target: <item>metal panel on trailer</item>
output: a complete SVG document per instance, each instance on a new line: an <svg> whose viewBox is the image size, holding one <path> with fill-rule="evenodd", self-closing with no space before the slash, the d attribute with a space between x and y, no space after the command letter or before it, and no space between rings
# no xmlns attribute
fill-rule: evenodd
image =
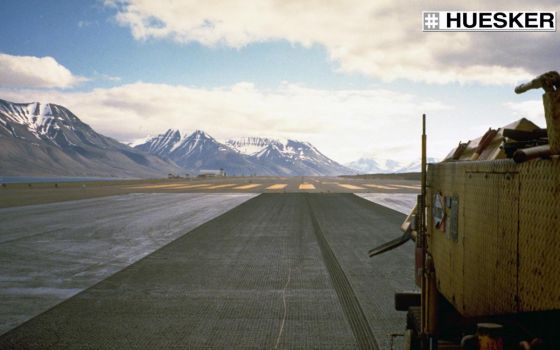
<svg viewBox="0 0 560 350"><path fill-rule="evenodd" d="M448 162L430 165L429 170L427 206L428 210L429 250L434 259L438 289L464 316L475 316L492 315L529 311L560 310L560 159L554 158L517 164L509 160ZM446 220L451 220L454 211L458 212L457 222L444 225L446 231L455 225L458 232L444 232L434 226L435 222L432 212L436 192L445 198ZM449 199L457 200L458 207L453 208Z"/></svg>
<svg viewBox="0 0 560 350"><path fill-rule="evenodd" d="M465 223L463 234L463 242L465 253L463 272L464 283L463 288L464 296L462 308L464 315L476 315L512 313L516 311L516 303L517 285L516 281L517 259L517 223L517 207L518 185L517 176L510 173L472 172L466 172L463 214Z"/></svg>
<svg viewBox="0 0 560 350"><path fill-rule="evenodd" d="M520 192L520 218L519 225L520 229L519 260L519 295L521 311L534 311L560 309L560 158L540 161L524 164L520 176L521 187Z"/></svg>

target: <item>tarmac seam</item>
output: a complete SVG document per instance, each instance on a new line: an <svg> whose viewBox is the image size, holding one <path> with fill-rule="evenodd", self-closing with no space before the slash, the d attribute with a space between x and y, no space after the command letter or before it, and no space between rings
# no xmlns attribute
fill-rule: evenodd
<svg viewBox="0 0 560 350"><path fill-rule="evenodd" d="M282 320L281 324L277 338L275 345L275 349L277 349L283 332L285 322L287 315L287 314L286 291L290 282L291 276L291 268L289 265L288 276L285 286L284 284L284 287L282 293L282 298L284 311Z"/></svg>
<svg viewBox="0 0 560 350"><path fill-rule="evenodd" d="M323 232L317 219L313 211L308 195L305 196L308 207L313 229L325 263L341 305L354 335L359 348L379 350L379 346L361 306L347 277L339 263Z"/></svg>

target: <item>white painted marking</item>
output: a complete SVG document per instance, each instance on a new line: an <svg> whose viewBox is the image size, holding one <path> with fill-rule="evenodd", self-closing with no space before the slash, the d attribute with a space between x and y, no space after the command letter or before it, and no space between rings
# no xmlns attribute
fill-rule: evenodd
<svg viewBox="0 0 560 350"><path fill-rule="evenodd" d="M285 184L275 184L266 188L266 190L281 190L287 187L289 185Z"/></svg>
<svg viewBox="0 0 560 350"><path fill-rule="evenodd" d="M390 186L396 187L399 188L414 189L418 190L422 187L419 185L403 185L391 184Z"/></svg>
<svg viewBox="0 0 560 350"><path fill-rule="evenodd" d="M255 188L261 186L261 184L247 184L249 185L244 185L232 188L235 189L242 190L246 189L250 189Z"/></svg>
<svg viewBox="0 0 560 350"><path fill-rule="evenodd" d="M417 194L411 193L359 193L355 195L357 195L372 202L382 205L397 211L408 215L412 210L416 204L417 198Z"/></svg>
<svg viewBox="0 0 560 350"><path fill-rule="evenodd" d="M398 189L395 187L388 186L373 184L363 184L363 186L380 189L393 190Z"/></svg>
<svg viewBox="0 0 560 350"><path fill-rule="evenodd" d="M353 185L349 184L338 184L340 187L352 190L365 190L365 188L363 187Z"/></svg>
<svg viewBox="0 0 560 350"><path fill-rule="evenodd" d="M221 184L219 185L215 185L208 187L204 188L207 189L217 189L231 187L237 185L235 184Z"/></svg>

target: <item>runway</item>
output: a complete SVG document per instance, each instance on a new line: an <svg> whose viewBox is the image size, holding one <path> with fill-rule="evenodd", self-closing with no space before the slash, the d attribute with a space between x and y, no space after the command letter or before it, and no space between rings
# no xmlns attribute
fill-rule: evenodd
<svg viewBox="0 0 560 350"><path fill-rule="evenodd" d="M419 181L403 179L396 176L392 178L365 179L342 177L275 177L271 176L263 177L221 177L144 180L119 180L111 181L59 183L15 184L6 184L0 188L0 208L72 200L103 197L135 193L301 193L418 193L420 189Z"/></svg>
<svg viewBox="0 0 560 350"><path fill-rule="evenodd" d="M50 349L193 348L387 348L389 332L402 332L406 316L392 309L393 292L413 289L413 250L409 243L388 254L369 259L366 252L369 248L398 236L404 214L370 202L349 193L328 194L327 186L338 186L338 183L324 184L313 181L259 181L214 189L219 190L251 185L260 185L238 190L244 192L286 183L288 188L297 186L297 193L266 193L248 200L223 214L191 230L186 230L165 246L23 324L0 337L0 348ZM301 184L311 184L315 189L298 189ZM212 186L228 185L233 183L215 182ZM353 182L353 186L366 187Z"/></svg>

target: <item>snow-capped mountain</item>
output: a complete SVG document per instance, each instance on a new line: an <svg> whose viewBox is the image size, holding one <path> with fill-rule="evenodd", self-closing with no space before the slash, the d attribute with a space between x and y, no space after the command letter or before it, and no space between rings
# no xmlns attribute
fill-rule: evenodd
<svg viewBox="0 0 560 350"><path fill-rule="evenodd" d="M420 172L421 170L421 162L419 159L418 161L414 161L412 162L406 163L400 167L399 171L396 171L400 173L415 172ZM439 161L435 158L428 157L427 159L427 163L436 163Z"/></svg>
<svg viewBox="0 0 560 350"><path fill-rule="evenodd" d="M51 103L43 104L37 102L29 103L15 103L0 99L0 175L41 175L84 176L149 177L160 176L179 170L174 164L147 153L129 147L96 132L65 107Z"/></svg>
<svg viewBox="0 0 560 350"><path fill-rule="evenodd" d="M228 174L246 175L258 173L270 176L270 172L260 172L258 167L243 155L226 145L219 142L201 130L198 130L189 135L184 135L182 140L174 146L172 150L169 154L169 158L173 160L179 165L187 169L193 170L210 169L224 169Z"/></svg>
<svg viewBox="0 0 560 350"><path fill-rule="evenodd" d="M348 167L357 171L358 172L363 174L368 173L382 173L387 172L387 169L381 166L377 160L370 158L360 158L360 159L344 164Z"/></svg>
<svg viewBox="0 0 560 350"><path fill-rule="evenodd" d="M157 136L157 137L149 139L149 141L133 146L140 150L160 156L164 156L168 154L172 149L175 144L178 144L181 139L181 133L177 130L170 129L165 133Z"/></svg>
<svg viewBox="0 0 560 350"><path fill-rule="evenodd" d="M226 141L228 145L242 153L257 159L258 162L271 168L278 174L285 175L293 175L294 171L297 175L330 175L347 174L352 173L352 171L322 154L318 149L308 142L286 139L282 140L266 138L252 137L246 137L237 139L230 139Z"/></svg>
<svg viewBox="0 0 560 350"><path fill-rule="evenodd" d="M421 169L420 160L407 163L389 159L382 160L371 158L362 158L344 165L362 174L391 173L397 173L420 172ZM428 158L427 163L434 163L438 161L434 158Z"/></svg>
<svg viewBox="0 0 560 350"><path fill-rule="evenodd" d="M235 175L247 175L257 173L267 175L271 175L269 171L261 172L258 166L252 163L249 158L230 147L217 141L203 131L198 130L191 134L171 129L164 133L148 140L145 143L135 146L136 149L145 150L174 161L178 165L194 173L206 169L224 169L228 174Z"/></svg>
<svg viewBox="0 0 560 350"><path fill-rule="evenodd" d="M198 130L189 135L185 135L180 141L174 144L170 151L170 156L173 158L189 160L190 159L197 159L206 157L210 154L217 154L232 151L227 147L208 135L204 131Z"/></svg>
<svg viewBox="0 0 560 350"><path fill-rule="evenodd" d="M30 103L12 103L4 100L0 100L0 125L3 129L3 134L22 140L26 139L33 142L44 141L62 147L72 146L81 142L85 142L102 146L106 146L103 139L88 126L80 121L77 117L64 107L52 104L41 104L36 102Z"/></svg>
<svg viewBox="0 0 560 350"><path fill-rule="evenodd" d="M277 140L268 138L248 137L228 140L222 143L200 130L189 135L173 130L169 130L164 133L149 140L145 143L136 146L136 148L148 151L170 159L179 165L195 172L204 169L224 169L228 174L235 175L251 174L266 175L324 175L347 174L353 172L325 156L309 143L291 140ZM161 149L167 151L158 153Z"/></svg>
<svg viewBox="0 0 560 350"><path fill-rule="evenodd" d="M298 141L287 139L283 140L257 137L244 137L240 138L227 140L225 143L239 152L247 155L251 155L261 157L266 156L269 152L267 151L277 151L284 155L286 158L297 159L305 159L311 154L321 154L317 149L307 142Z"/></svg>
<svg viewBox="0 0 560 350"><path fill-rule="evenodd" d="M240 137L242 138L230 139L224 142L231 147L235 149L241 153L248 155L252 155L261 151L269 145L269 144L277 142L281 142L279 141L267 138L255 137Z"/></svg>

